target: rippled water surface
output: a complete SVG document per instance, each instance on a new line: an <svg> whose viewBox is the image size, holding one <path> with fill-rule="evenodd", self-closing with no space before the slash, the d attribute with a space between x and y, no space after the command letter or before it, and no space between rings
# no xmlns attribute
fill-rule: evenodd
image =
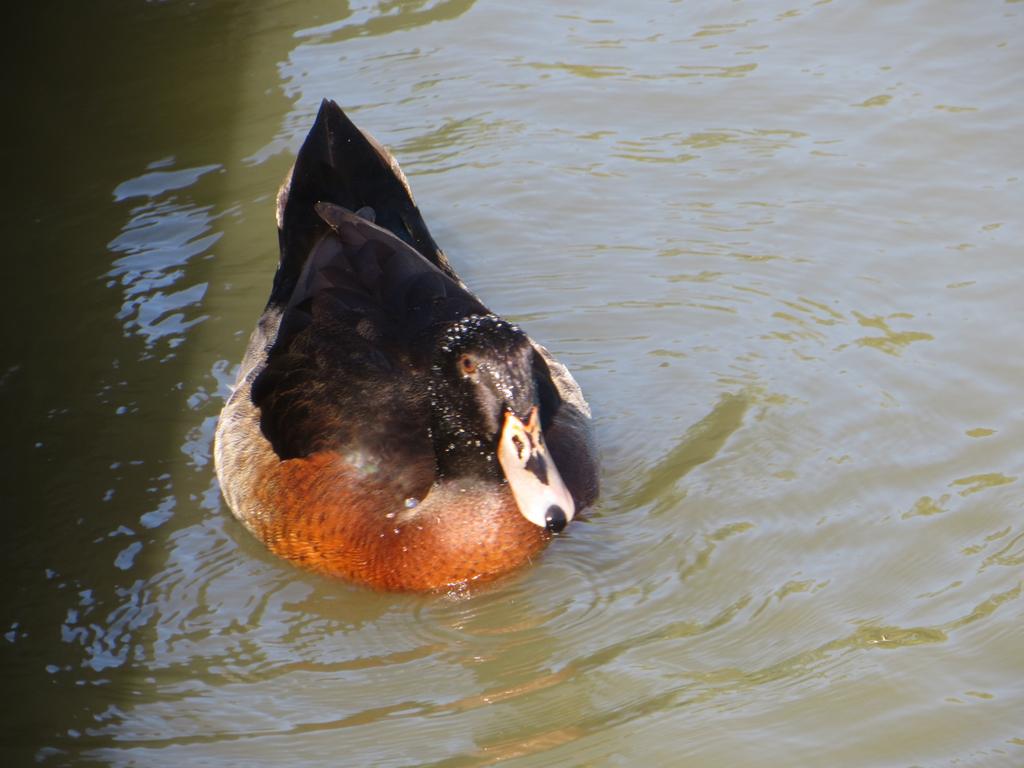
<svg viewBox="0 0 1024 768"><path fill-rule="evenodd" d="M1024 4L1018 2L560 3L441 0L70 4L57 15L37 5L14 14L7 32L19 66L7 69L4 230L7 236L0 393L6 405L4 583L0 631L3 697L0 761L5 765L633 766L1024 765L1024 423L1021 284L1024 277ZM603 470L602 501L528 569L477 594L442 597L379 594L302 573L269 555L228 514L213 476L212 430L250 329L265 301L276 259L272 198L323 96L335 98L401 160L429 224L461 274L492 308L521 323L574 369L595 411Z"/></svg>

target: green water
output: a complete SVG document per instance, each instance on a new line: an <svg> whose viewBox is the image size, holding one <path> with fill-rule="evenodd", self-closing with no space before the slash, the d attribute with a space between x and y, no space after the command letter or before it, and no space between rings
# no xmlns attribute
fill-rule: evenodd
<svg viewBox="0 0 1024 768"><path fill-rule="evenodd" d="M0 485L5 521L0 657L4 695L0 757L3 765L703 766L1010 766L1024 764L1024 407L1020 286L1024 277L1024 4L1018 2L594 3L482 2L186 2L28 5L7 18L3 231L7 237L0 371L7 440ZM574 370L594 409L603 468L603 499L531 568L470 598L381 595L302 573L270 556L232 519L219 496L210 456L214 423L275 269L274 193L323 96L334 98L399 157L432 231L464 278L493 309L522 324Z"/></svg>

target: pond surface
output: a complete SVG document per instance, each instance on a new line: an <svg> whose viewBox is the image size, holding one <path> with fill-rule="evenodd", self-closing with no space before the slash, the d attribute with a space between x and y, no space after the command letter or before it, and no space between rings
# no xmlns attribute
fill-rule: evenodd
<svg viewBox="0 0 1024 768"><path fill-rule="evenodd" d="M8 414L3 478L5 599L0 616L3 765L704 766L920 766L1024 764L1024 371L1021 287L1024 276L1024 2L558 3L451 0L345 3L314 0L201 3L104 1L49 12L36 5L12 17L4 154L6 262L0 391ZM603 468L601 502L527 570L470 596L383 595L303 573L272 557L235 522L220 498L210 455L214 424L276 266L273 195L325 95L395 151L435 236L464 278L493 309L520 323L574 370L594 409Z"/></svg>

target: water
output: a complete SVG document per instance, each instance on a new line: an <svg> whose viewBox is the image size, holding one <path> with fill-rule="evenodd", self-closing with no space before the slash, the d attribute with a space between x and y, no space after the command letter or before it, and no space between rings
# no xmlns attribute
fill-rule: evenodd
<svg viewBox="0 0 1024 768"><path fill-rule="evenodd" d="M355 4L300 2L112 4L17 12L11 25L4 226L8 238L0 386L8 411L3 486L5 599L1 616L4 765L534 765L925 766L1024 764L1022 619L1024 431L1020 361L1024 136L1022 3L476 3L445 0ZM472 597L380 595L302 573L268 555L227 513L212 475L211 434L230 379L267 294L274 265L273 194L323 95L334 98L397 154L435 236L467 281L494 309L519 322L573 368L595 411L605 484L601 503L529 569Z"/></svg>

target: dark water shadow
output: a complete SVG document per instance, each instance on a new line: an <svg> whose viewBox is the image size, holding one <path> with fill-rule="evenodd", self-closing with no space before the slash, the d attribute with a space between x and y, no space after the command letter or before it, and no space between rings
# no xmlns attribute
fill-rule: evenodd
<svg viewBox="0 0 1024 768"><path fill-rule="evenodd" d="M196 167L215 172L229 151L246 75L274 82L273 57L247 71L234 62L252 59L247 50L253 24L261 23L252 3L127 3L106 1L53 8L44 4L18 4L8 29L7 51L18 63L16 77L8 78L9 136L0 146L10 190L0 214L7 238L7 272L0 309L4 337L0 353L0 394L11 404L0 481L12 534L4 538L0 567L9 590L0 618L6 636L0 651L6 693L0 706L2 763L13 765L69 761L80 749L80 738L133 697L133 679L145 674L134 663L147 633L147 570L160 565L159 555L143 564L141 554L161 551L167 530L159 527L182 512L172 486L173 467L181 463L184 402L193 358L189 345L155 342L126 318L131 298L115 270L119 253L108 248L153 190L124 184L152 169L169 174ZM209 256L210 242L200 244L167 273L188 269L189 283L205 285L218 266ZM213 172L203 183L212 200L223 198L224 174ZM183 300L192 307L201 304L201 289Z"/></svg>

